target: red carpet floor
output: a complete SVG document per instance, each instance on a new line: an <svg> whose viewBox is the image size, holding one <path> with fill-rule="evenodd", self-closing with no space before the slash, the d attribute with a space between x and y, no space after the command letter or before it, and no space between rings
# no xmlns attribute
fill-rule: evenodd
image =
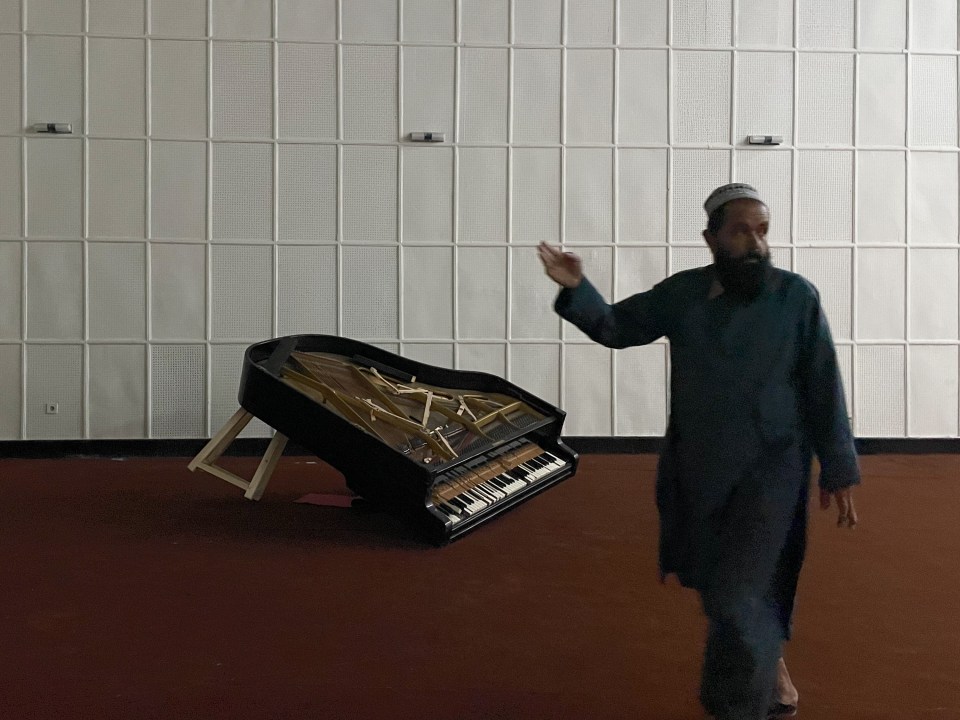
<svg viewBox="0 0 960 720"><path fill-rule="evenodd" d="M295 503L305 493L342 491L338 475L306 458L284 458L260 503L245 501L238 489L211 476L186 471L186 459L0 460L0 719L168 719L580 719L701 720L695 693L704 626L694 594L656 581L656 517L653 505L654 457L586 455L578 475L442 550L423 545L390 516ZM801 693L801 720L959 720L960 707L960 456L865 456L865 484L857 494L862 526L853 532L835 528L833 515L815 509L788 664ZM222 463L249 475L257 461L230 457Z"/></svg>

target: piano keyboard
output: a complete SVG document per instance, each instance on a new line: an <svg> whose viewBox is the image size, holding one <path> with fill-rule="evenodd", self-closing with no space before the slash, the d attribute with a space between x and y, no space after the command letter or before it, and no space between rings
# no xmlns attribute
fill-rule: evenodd
<svg viewBox="0 0 960 720"><path fill-rule="evenodd" d="M444 514L455 524L487 510L517 493L538 483L566 467L568 463L537 445L523 440L518 440L497 448L495 452L478 457L440 474L431 491L434 507Z"/></svg>

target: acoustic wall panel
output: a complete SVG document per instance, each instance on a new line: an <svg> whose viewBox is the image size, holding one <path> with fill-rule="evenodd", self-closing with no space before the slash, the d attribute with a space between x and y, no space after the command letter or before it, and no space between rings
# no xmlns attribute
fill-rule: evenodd
<svg viewBox="0 0 960 720"><path fill-rule="evenodd" d="M597 149L577 148L567 150L566 163L565 230L564 243L612 243L613 209L612 195L613 191L613 154L611 149Z"/></svg>
<svg viewBox="0 0 960 720"><path fill-rule="evenodd" d="M613 279L614 271L613 267L614 251L609 247L575 246L565 245L564 249L575 254L581 258L585 274L600 294L609 302L613 300ZM562 320L561 324L562 336L564 340L588 341L587 335L571 323ZM559 286L553 285L554 297L559 290ZM553 297L547 306L553 308Z"/></svg>
<svg viewBox="0 0 960 720"><path fill-rule="evenodd" d="M278 94L279 138L314 138L335 139L337 135L337 63L335 46L297 43L280 43L278 47Z"/></svg>
<svg viewBox="0 0 960 720"><path fill-rule="evenodd" d="M883 243L904 243L906 239L905 215L906 199L905 156L904 152L860 151L857 155L857 242L866 244Z"/></svg>
<svg viewBox="0 0 960 720"><path fill-rule="evenodd" d="M337 0L278 0L277 9L277 35L280 40L293 41L337 41Z"/></svg>
<svg viewBox="0 0 960 720"><path fill-rule="evenodd" d="M144 238L146 233L145 222L145 208L146 204L145 185L146 146L142 140L89 140L89 200L89 235L96 238L120 237L129 238Z"/></svg>
<svg viewBox="0 0 960 720"><path fill-rule="evenodd" d="M753 52L742 52L737 55L736 69L737 77L737 121L734 135L737 143L745 142L746 135L781 135L788 144L793 138L793 109L794 86L792 53Z"/></svg>
<svg viewBox="0 0 960 720"><path fill-rule="evenodd" d="M566 434L574 436L596 435L607 436L613 435L612 404L611 349L592 344L570 344L565 347L564 368L564 409L568 412L564 430Z"/></svg>
<svg viewBox="0 0 960 720"><path fill-rule="evenodd" d="M799 93L798 140L800 144L851 144L853 139L853 96L854 56L849 54L831 53L801 53L799 59Z"/></svg>
<svg viewBox="0 0 960 720"><path fill-rule="evenodd" d="M82 46L80 37L70 37L31 35L26 37L27 47L27 124L56 122L71 123L75 134L83 131L83 99Z"/></svg>
<svg viewBox="0 0 960 720"><path fill-rule="evenodd" d="M201 345L171 345L153 345L151 349L151 414L152 436L156 438L193 438L207 436L206 410L207 388L206 384L207 362L205 347Z"/></svg>
<svg viewBox="0 0 960 720"><path fill-rule="evenodd" d="M669 83L667 50L622 50L620 56L618 90L618 142L622 144L666 143L668 139L668 91Z"/></svg>
<svg viewBox="0 0 960 720"><path fill-rule="evenodd" d="M798 46L802 48L850 48L854 46L855 0L804 0L798 3Z"/></svg>
<svg viewBox="0 0 960 720"><path fill-rule="evenodd" d="M860 48L902 49L906 47L906 32L907 0L873 0L865 3L861 2L858 13L860 28Z"/></svg>
<svg viewBox="0 0 960 720"><path fill-rule="evenodd" d="M463 43L492 44L504 45L509 41L510 21L510 0L461 0L460 7L460 21L461 39Z"/></svg>
<svg viewBox="0 0 960 720"><path fill-rule="evenodd" d="M146 245L142 243L90 243L88 247L88 286L87 290L89 310L88 326L89 338L97 340L144 340L146 336Z"/></svg>
<svg viewBox="0 0 960 720"><path fill-rule="evenodd" d="M619 436L657 436L665 434L667 419L667 381L666 344L657 343L650 345L622 350L616 352L615 396L616 400L616 421L615 434Z"/></svg>
<svg viewBox="0 0 960 720"><path fill-rule="evenodd" d="M909 398L909 435L916 437L956 437L958 433L958 359L958 346L911 346L909 352L910 391Z"/></svg>
<svg viewBox="0 0 960 720"><path fill-rule="evenodd" d="M880 340L901 339L905 338L905 251L900 249L861 248L858 253L857 278L857 295L858 319L856 331L858 340Z"/></svg>
<svg viewBox="0 0 960 720"><path fill-rule="evenodd" d="M617 242L625 244L638 242L649 243L666 243L667 193L667 151L659 149L618 149L617 154L617 179L619 196Z"/></svg>
<svg viewBox="0 0 960 720"><path fill-rule="evenodd" d="M404 247L402 251L403 273L403 339L425 339L448 338L453 336L453 308L450 300L453 296L453 248Z"/></svg>
<svg viewBox="0 0 960 720"><path fill-rule="evenodd" d="M479 148L461 147L458 154L458 243L505 243L507 234L507 162L508 152L506 148Z"/></svg>
<svg viewBox="0 0 960 720"><path fill-rule="evenodd" d="M278 147L278 241L304 243L335 243L337 238L337 149L335 145L283 144Z"/></svg>
<svg viewBox="0 0 960 720"><path fill-rule="evenodd" d="M212 34L214 38L242 38L246 39L261 38L268 38L272 36L272 0L212 0L211 7L212 23Z"/></svg>
<svg viewBox="0 0 960 720"><path fill-rule="evenodd" d="M513 142L522 144L555 143L560 142L561 76L561 51L552 49L519 49L514 51Z"/></svg>
<svg viewBox="0 0 960 720"><path fill-rule="evenodd" d="M567 19L566 24L567 32L566 43L573 46L592 45L611 45L614 41L614 28L615 0L567 0Z"/></svg>
<svg viewBox="0 0 960 720"><path fill-rule="evenodd" d="M673 29L673 43L682 46L718 46L731 44L732 0L674 0Z"/></svg>
<svg viewBox="0 0 960 720"><path fill-rule="evenodd" d="M153 40L151 44L151 129L153 137L202 138L207 137L207 44L201 41Z"/></svg>
<svg viewBox="0 0 960 720"><path fill-rule="evenodd" d="M206 239L207 227L207 144L200 142L185 142L155 141L151 144L151 237L156 240L168 239L202 241Z"/></svg>
<svg viewBox="0 0 960 720"><path fill-rule="evenodd" d="M670 242L677 243L696 242L702 238L702 232L706 227L707 217L703 207L704 201L715 188L730 181L730 155L728 151L716 150L691 150L674 150L671 188L672 192L672 229Z"/></svg>
<svg viewBox="0 0 960 720"><path fill-rule="evenodd" d="M21 101L22 85L22 72L21 37L16 35L0 35L0 94L5 100L0 108L0 133L7 134L16 134L20 132L22 127L22 105Z"/></svg>
<svg viewBox="0 0 960 720"><path fill-rule="evenodd" d="M523 247L511 249L512 257L510 319L510 339L548 339L555 340L560 338L560 319L552 309L558 288L545 274L534 247Z"/></svg>
<svg viewBox="0 0 960 720"><path fill-rule="evenodd" d="M567 144L608 143L613 142L613 52L608 50L571 50L567 52L566 99L566 140Z"/></svg>
<svg viewBox="0 0 960 720"><path fill-rule="evenodd" d="M345 2L341 1L342 23L342 39L346 42L395 42L398 38L398 0L352 0Z"/></svg>
<svg viewBox="0 0 960 720"><path fill-rule="evenodd" d="M508 276L507 259L507 250L503 248L480 247L476 248L463 247L458 250L456 267L457 271L457 334L458 338L495 339L506 337L507 298L506 280Z"/></svg>
<svg viewBox="0 0 960 720"><path fill-rule="evenodd" d="M790 247L769 247L772 266L790 271L794 271L792 256L792 251Z"/></svg>
<svg viewBox="0 0 960 720"><path fill-rule="evenodd" d="M221 137L268 138L273 137L273 56L272 47L269 43L235 42L214 42L212 53L212 100L213 134Z"/></svg>
<svg viewBox="0 0 960 720"><path fill-rule="evenodd" d="M852 250L843 248L798 248L797 253L797 272L811 282L819 290L821 302L835 339L848 339L852 337L851 328L852 291Z"/></svg>
<svg viewBox="0 0 960 720"><path fill-rule="evenodd" d="M383 142L394 142L398 138L398 51L396 47L362 46L348 46L342 48L343 59L342 64L343 88L342 92L344 139L348 141Z"/></svg>
<svg viewBox="0 0 960 720"><path fill-rule="evenodd" d="M271 246L238 246L222 245L212 247L211 268L211 335L213 339L229 340L240 339L253 341L274 336L272 318L273 296L273 255Z"/></svg>
<svg viewBox="0 0 960 720"><path fill-rule="evenodd" d="M631 46L640 45L663 45L667 43L667 21L669 0L645 0L641 2L629 1L620 3L619 14L619 41L621 45Z"/></svg>
<svg viewBox="0 0 960 720"><path fill-rule="evenodd" d="M905 141L906 115L906 61L904 56L889 54L860 54L859 60L858 95L857 115L858 119L857 138L858 145L903 145Z"/></svg>
<svg viewBox="0 0 960 720"><path fill-rule="evenodd" d="M509 348L509 361L510 373L507 379L538 397L554 405L560 405L560 346L556 344L511 344Z"/></svg>
<svg viewBox="0 0 960 720"><path fill-rule="evenodd" d="M794 4L792 0L739 0L738 13L737 38L739 46L762 46L793 47L793 28Z"/></svg>
<svg viewBox="0 0 960 720"><path fill-rule="evenodd" d="M711 252L707 244L700 246L691 246L673 247L669 249L671 265L670 272L674 274L688 270L700 268L712 264L713 260Z"/></svg>
<svg viewBox="0 0 960 720"><path fill-rule="evenodd" d="M852 352L853 346L849 344L837 344L835 350L843 387L846 410L848 417L852 419L851 427L855 427L855 410L852 397L853 383L853 369Z"/></svg>
<svg viewBox="0 0 960 720"><path fill-rule="evenodd" d="M495 344L469 343L460 342L457 347L458 353L458 360L457 369L462 370L484 372L503 378L507 377L506 364L506 345L499 343ZM2 358L3 346L0 346L0 358ZM0 367L2 367L2 359L0 359Z"/></svg>
<svg viewBox="0 0 960 720"><path fill-rule="evenodd" d="M78 242L37 242L28 244L27 255L27 338L45 340L78 340L83 338L84 297L83 286L83 246Z"/></svg>
<svg viewBox="0 0 960 720"><path fill-rule="evenodd" d="M679 51L674 54L673 64L674 80L674 141L678 143L722 143L730 141L730 54L726 52L693 52Z"/></svg>
<svg viewBox="0 0 960 720"><path fill-rule="evenodd" d="M909 185L909 198L910 216L909 239L912 244L956 244L958 240L958 156L954 153L913 152L910 156Z"/></svg>
<svg viewBox="0 0 960 720"><path fill-rule="evenodd" d="M0 384L5 388L5 392L0 395L0 440L13 440L21 438L22 400L21 380L22 374L21 345L6 345L0 344Z"/></svg>
<svg viewBox="0 0 960 720"><path fill-rule="evenodd" d="M83 32L84 6L84 0L29 0L26 16L26 31L33 33L45 33L66 34Z"/></svg>
<svg viewBox="0 0 960 720"><path fill-rule="evenodd" d="M792 169L792 153L788 151L752 150L745 150L737 152L735 179L753 185L758 191L768 208L770 219L770 224L767 238L769 244L789 245L792 237L793 196Z"/></svg>
<svg viewBox="0 0 960 720"><path fill-rule="evenodd" d="M145 34L145 4L141 2L131 2L127 0L89 0L88 7L88 24L89 32L96 34L137 36Z"/></svg>
<svg viewBox="0 0 960 720"><path fill-rule="evenodd" d="M338 298L337 274L338 269L336 248L331 246L280 246L278 250L278 271L277 294L278 335L319 333L324 334L337 334Z"/></svg>
<svg viewBox="0 0 960 720"><path fill-rule="evenodd" d="M509 77L509 50L501 48L476 48L464 47L460 52L460 104L459 119L460 125L458 139L462 142L506 142L508 130Z"/></svg>
<svg viewBox="0 0 960 720"><path fill-rule="evenodd" d="M562 9L562 0L513 0L514 24L514 42L520 44L555 45L561 43Z"/></svg>
<svg viewBox="0 0 960 720"><path fill-rule="evenodd" d="M872 345L859 347L857 352L855 374L855 422L854 432L857 437L878 437L885 438L905 436L905 414L904 347L900 345L892 346Z"/></svg>
<svg viewBox="0 0 960 720"><path fill-rule="evenodd" d="M249 346L245 344L217 344L210 347L211 380L210 391L210 427L214 431L224 425L238 408L238 394L245 350ZM250 437L263 438L272 437L273 431L267 424L256 417L241 432L239 437Z"/></svg>
<svg viewBox="0 0 960 720"><path fill-rule="evenodd" d="M83 410L82 406L83 370L83 349L81 345L54 345L32 344L26 346L26 439L32 440L55 439L80 439L83 435ZM48 404L57 404L57 412L53 414L45 412Z"/></svg>
<svg viewBox="0 0 960 720"><path fill-rule="evenodd" d="M957 21L958 9L956 0L912 0L910 7L910 46L911 50L953 51L957 50Z"/></svg>
<svg viewBox="0 0 960 720"><path fill-rule="evenodd" d="M20 340L22 329L21 313L23 305L22 264L23 244L16 242L0 242L0 340Z"/></svg>
<svg viewBox="0 0 960 720"><path fill-rule="evenodd" d="M456 41L455 28L455 4L445 0L405 0L402 4L402 23L403 31L401 39L405 42L450 43Z"/></svg>
<svg viewBox="0 0 960 720"><path fill-rule="evenodd" d="M958 332L958 309L960 302L958 291L958 279L960 272L958 265L958 251L954 249L911 249L909 253L910 269L909 321L910 325L909 339L914 340L960 340Z"/></svg>
<svg viewBox="0 0 960 720"><path fill-rule="evenodd" d="M616 290L612 292L608 300L612 302L618 302L632 295L649 290L667 276L667 249L662 247L622 247L616 249Z"/></svg>
<svg viewBox="0 0 960 720"><path fill-rule="evenodd" d="M146 355L146 346L137 344L125 345L109 345L91 345L89 349L89 436L94 439L137 439L145 437L147 412L146 383L147 374Z"/></svg>
<svg viewBox="0 0 960 720"><path fill-rule="evenodd" d="M22 29L22 23L21 4L16 2L0 4L0 32L20 32Z"/></svg>
<svg viewBox="0 0 960 720"><path fill-rule="evenodd" d="M443 368L454 368L454 348L452 344L444 343L405 343L401 350L401 355L417 362Z"/></svg>
<svg viewBox="0 0 960 720"><path fill-rule="evenodd" d="M403 61L403 111L401 136L407 136L409 132L426 131L441 131L452 137L455 129L453 109L454 103L454 49L449 47L404 47L402 51Z"/></svg>
<svg viewBox="0 0 960 720"><path fill-rule="evenodd" d="M453 205L453 149L448 147L405 147L402 152L403 166L403 211L402 242L450 244L452 241Z"/></svg>
<svg viewBox="0 0 960 720"><path fill-rule="evenodd" d="M399 281L397 248L385 247L344 247L342 265L343 336L362 339L396 338L399 334L399 300L398 289Z"/></svg>
<svg viewBox="0 0 960 720"><path fill-rule="evenodd" d="M236 240L271 240L273 236L273 146L269 144L249 143L213 143L212 239L229 241Z"/></svg>
<svg viewBox="0 0 960 720"><path fill-rule="evenodd" d="M944 56L930 56L916 55L911 57L911 93L910 104L911 110L910 141L912 145L943 146L955 147L958 143L957 124L957 59L956 55Z"/></svg>
<svg viewBox="0 0 960 720"><path fill-rule="evenodd" d="M845 151L800 151L798 155L799 174L798 212L799 216L798 241L802 243L849 243L852 239L852 153Z"/></svg>
<svg viewBox="0 0 960 720"><path fill-rule="evenodd" d="M94 134L127 137L145 135L145 44L141 39L89 38L89 131Z"/></svg>
<svg viewBox="0 0 960 720"><path fill-rule="evenodd" d="M22 218L23 214L22 152L21 139L14 137L0 137L0 167L4 167L4 172L0 174L0 237L6 237L15 238L21 236L23 232Z"/></svg>
<svg viewBox="0 0 960 720"><path fill-rule="evenodd" d="M542 241L552 243L559 243L560 191L560 150L541 147L513 150L512 242L536 244Z"/></svg>
<svg viewBox="0 0 960 720"><path fill-rule="evenodd" d="M384 242L391 243L397 241L397 200L398 196L397 175L397 149L393 147L359 146L344 146L343 151L343 184L342 197L344 218L343 223L343 241L347 243L371 243Z"/></svg>
<svg viewBox="0 0 960 720"><path fill-rule="evenodd" d="M167 244L154 244L150 247L151 261L150 285L151 321L151 340L203 340L206 333L206 311L207 275L206 248L201 245Z"/></svg>

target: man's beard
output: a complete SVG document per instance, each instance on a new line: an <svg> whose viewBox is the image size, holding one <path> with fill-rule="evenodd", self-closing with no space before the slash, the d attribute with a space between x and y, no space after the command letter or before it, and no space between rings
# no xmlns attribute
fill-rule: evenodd
<svg viewBox="0 0 960 720"><path fill-rule="evenodd" d="M749 302L755 299L764 288L772 272L772 265L769 253L765 254L751 252L741 258L734 258L722 250L717 250L714 255L714 264L718 280L724 288L725 293L729 293L733 298Z"/></svg>

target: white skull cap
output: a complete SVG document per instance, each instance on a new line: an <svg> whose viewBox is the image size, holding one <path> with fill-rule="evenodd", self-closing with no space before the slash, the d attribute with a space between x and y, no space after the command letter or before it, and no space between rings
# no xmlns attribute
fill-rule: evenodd
<svg viewBox="0 0 960 720"><path fill-rule="evenodd" d="M763 202L759 194L755 188L748 184L742 183L730 183L721 186L712 191L704 203L704 208L708 216L713 214L714 211L726 203L738 199L751 199Z"/></svg>

